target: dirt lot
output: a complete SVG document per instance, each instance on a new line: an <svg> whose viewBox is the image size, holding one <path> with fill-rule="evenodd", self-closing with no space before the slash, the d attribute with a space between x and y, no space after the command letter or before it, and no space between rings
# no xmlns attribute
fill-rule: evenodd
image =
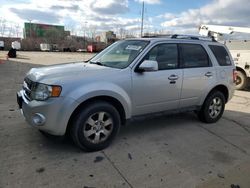
<svg viewBox="0 0 250 188"><path fill-rule="evenodd" d="M133 122L122 128L118 137L110 147L100 152L86 153L75 147L69 139L64 141L46 138L37 130L27 125L20 113L16 104L16 92L20 89L26 72L32 67L88 59L92 54L72 53L18 52L18 58L5 61L0 64L0 149L0 188L31 187L74 187L79 188L96 187L153 187L176 188L191 188L195 187L206 188L230 188L231 184L238 185L242 188L250 188L250 91L236 91L235 96L227 105L223 118L217 124L202 124L193 113L188 113L140 120ZM6 52L1 52L0 57L3 57Z"/></svg>

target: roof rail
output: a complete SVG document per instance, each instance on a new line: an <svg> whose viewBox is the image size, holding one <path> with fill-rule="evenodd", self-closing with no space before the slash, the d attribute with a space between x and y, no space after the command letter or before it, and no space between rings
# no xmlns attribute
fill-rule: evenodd
<svg viewBox="0 0 250 188"><path fill-rule="evenodd" d="M167 37L171 38L172 35L171 34L159 35L161 34L157 35L146 35L141 38L162 38Z"/></svg>
<svg viewBox="0 0 250 188"><path fill-rule="evenodd" d="M198 40L202 40L207 41L218 42L213 38L215 37L207 37L201 36L197 35L199 36L191 35L185 35L175 34L170 37L173 39L185 39Z"/></svg>
<svg viewBox="0 0 250 188"><path fill-rule="evenodd" d="M148 35L141 37L144 38L162 38L167 37L165 38L179 39L183 39L196 40L200 40L207 41L218 42L213 38L215 37L208 37L191 35L175 34L173 35Z"/></svg>

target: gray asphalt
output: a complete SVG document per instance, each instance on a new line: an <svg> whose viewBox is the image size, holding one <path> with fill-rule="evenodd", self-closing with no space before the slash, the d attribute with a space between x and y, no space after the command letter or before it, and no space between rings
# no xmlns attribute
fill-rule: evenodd
<svg viewBox="0 0 250 188"><path fill-rule="evenodd" d="M142 119L130 123L122 128L120 133L112 145L108 148L99 152L87 153L80 150L68 139L64 140L57 138L47 138L38 131L27 124L19 112L16 102L16 93L21 87L25 74L30 68L38 65L11 59L0 64L0 149L0 188L27 187L101 187L163 187L167 188L218 187L229 187L233 184L243 187L250 187L250 182L249 178L250 170L250 91L236 91L235 96L227 105L224 115L218 123L212 124L202 124L193 113L187 113Z"/></svg>

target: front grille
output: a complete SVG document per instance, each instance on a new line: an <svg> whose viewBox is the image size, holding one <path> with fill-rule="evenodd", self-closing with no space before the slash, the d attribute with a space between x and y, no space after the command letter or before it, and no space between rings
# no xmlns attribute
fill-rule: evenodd
<svg viewBox="0 0 250 188"><path fill-rule="evenodd" d="M25 97L30 101L31 99L31 91L34 86L35 86L35 82L31 81L29 78L25 78L24 80L23 87Z"/></svg>

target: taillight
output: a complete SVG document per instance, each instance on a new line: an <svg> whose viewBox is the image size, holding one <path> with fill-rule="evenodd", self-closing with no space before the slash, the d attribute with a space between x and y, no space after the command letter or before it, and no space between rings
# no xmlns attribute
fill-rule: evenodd
<svg viewBox="0 0 250 188"><path fill-rule="evenodd" d="M234 83L236 83L237 75L237 70L235 68L233 71L233 79Z"/></svg>

